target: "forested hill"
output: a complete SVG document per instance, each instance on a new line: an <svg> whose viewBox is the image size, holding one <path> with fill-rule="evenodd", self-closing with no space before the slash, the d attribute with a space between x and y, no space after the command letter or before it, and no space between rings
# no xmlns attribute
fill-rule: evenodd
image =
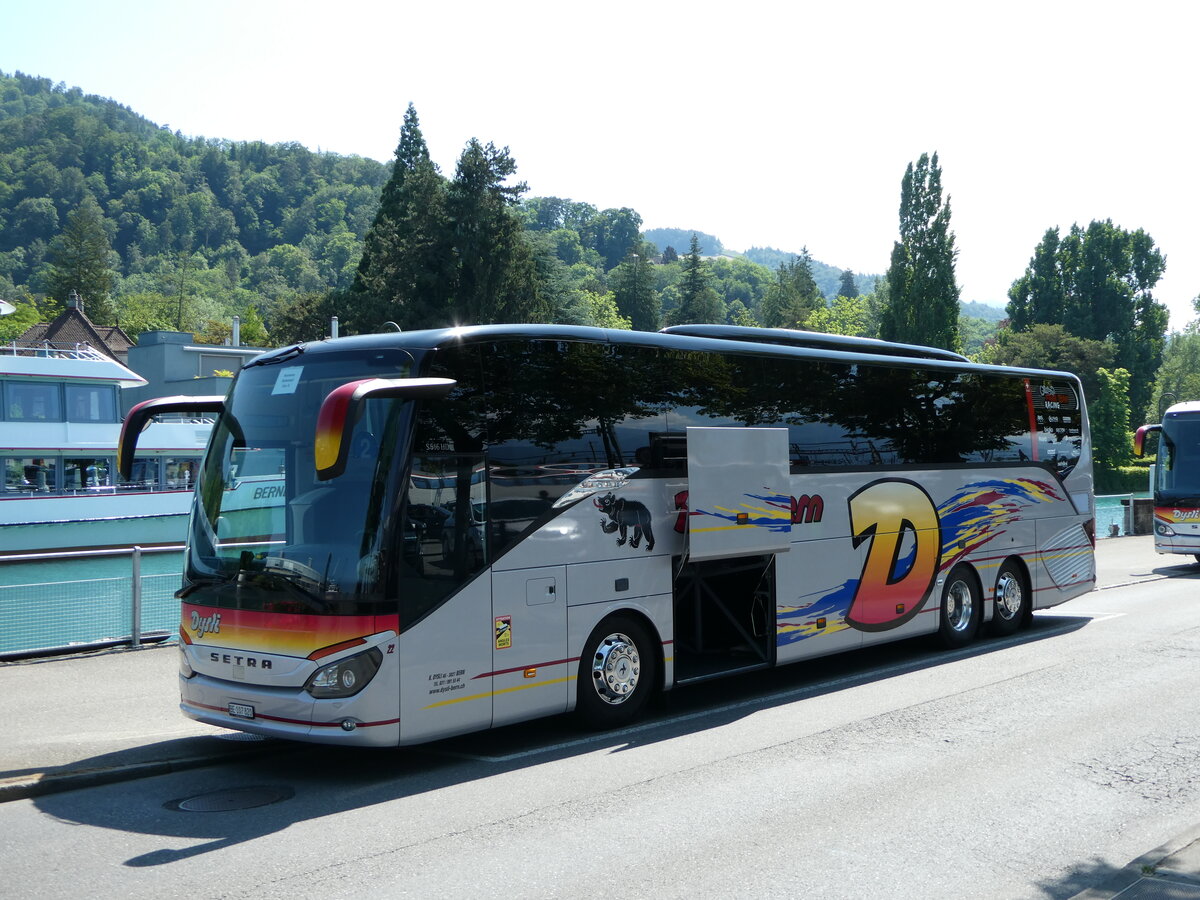
<svg viewBox="0 0 1200 900"><path fill-rule="evenodd" d="M364 236L373 219L389 166L369 159L312 152L296 144L235 143L171 133L116 102L21 73L0 75L0 289L28 288L33 294L46 292L40 278L49 246L70 213L90 195L100 205L112 247L120 260L121 289L162 290L186 263L198 297L216 291L247 290L269 298L282 290L317 290L348 285L354 274Z"/></svg>
<svg viewBox="0 0 1200 900"><path fill-rule="evenodd" d="M202 340L221 341L234 314L268 330L251 338L274 343L315 336L334 312L352 329L375 327L351 287L393 163L307 150L304 146L189 137L160 126L118 103L45 78L0 72L0 297L15 302L19 312L0 321L0 337L9 338L55 314L77 287L98 324L119 324L132 335L163 328L196 332ZM599 209L588 203L549 197L517 199L518 191L500 186L517 168L506 152L471 142L463 157L485 167L488 187L513 215L528 247L520 251L484 244L464 254L454 235L494 225L504 217L472 223L462 217L490 215L487 198L441 175L433 193L462 209L436 224L438 209L424 209L414 220L430 230L402 253L409 268L429 270L423 291L464 292L450 271L467 257L496 261L502 251L537 260L523 292L533 301L527 314L548 321L657 329L664 321L726 321L741 324L797 324L842 293L869 294L878 276L853 274L799 254L764 248L732 253L715 236L679 229L642 230L642 218L633 208ZM832 322L809 325L869 334L876 324L863 309L841 311ZM685 282L692 235L706 261L700 285ZM437 248L438 260L420 261L412 247ZM472 320L488 321L486 308Z"/></svg>

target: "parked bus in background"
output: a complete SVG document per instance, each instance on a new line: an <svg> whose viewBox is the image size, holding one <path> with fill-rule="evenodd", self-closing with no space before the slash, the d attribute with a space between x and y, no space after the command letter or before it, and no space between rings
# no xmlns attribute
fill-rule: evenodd
<svg viewBox="0 0 1200 900"><path fill-rule="evenodd" d="M1157 553L1192 555L1200 563L1200 402L1187 402L1173 405L1167 409L1160 424L1144 425L1135 434L1135 456L1144 457L1146 436L1154 432L1159 434L1153 489L1154 511L1154 542Z"/></svg>
<svg viewBox="0 0 1200 900"><path fill-rule="evenodd" d="M695 325L648 333L561 326L495 325L354 337L296 345L259 356L241 369L226 398L171 398L138 406L126 417L122 466L143 423L159 410L209 409L220 413L198 480L183 582L179 675L184 714L210 724L279 737L344 744L404 745L573 710L592 726L627 722L655 691L923 634L937 634L947 647L965 647L982 630L1010 634L1041 609L1090 591L1095 582L1092 474L1087 419L1079 382L1073 374L976 365L949 351L794 331Z"/></svg>

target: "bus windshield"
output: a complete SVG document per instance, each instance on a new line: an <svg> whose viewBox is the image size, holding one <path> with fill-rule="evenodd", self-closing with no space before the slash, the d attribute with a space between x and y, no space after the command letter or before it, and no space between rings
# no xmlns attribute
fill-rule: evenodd
<svg viewBox="0 0 1200 900"><path fill-rule="evenodd" d="M205 602L218 607L340 615L369 613L380 601L387 507L395 450L408 423L409 402L395 399L368 399L350 437L349 459L344 474L324 482L316 477L313 454L317 414L325 397L337 386L385 370L390 377L408 375L413 359L404 351L364 362L362 354L296 354L280 362L244 368L217 425L198 482L187 565L188 582L225 588L207 591Z"/></svg>
<svg viewBox="0 0 1200 900"><path fill-rule="evenodd" d="M1165 501L1178 497L1200 497L1200 416L1193 415L1168 415L1163 419L1159 448L1157 470L1157 488Z"/></svg>

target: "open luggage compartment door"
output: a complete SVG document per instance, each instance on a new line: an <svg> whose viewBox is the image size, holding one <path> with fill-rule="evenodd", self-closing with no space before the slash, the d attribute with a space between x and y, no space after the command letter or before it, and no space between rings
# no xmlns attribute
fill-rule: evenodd
<svg viewBox="0 0 1200 900"><path fill-rule="evenodd" d="M789 455L788 432L782 428L730 428L688 427L687 431L688 477L688 557L695 561L778 553L788 551L791 531L791 507L789 491Z"/></svg>

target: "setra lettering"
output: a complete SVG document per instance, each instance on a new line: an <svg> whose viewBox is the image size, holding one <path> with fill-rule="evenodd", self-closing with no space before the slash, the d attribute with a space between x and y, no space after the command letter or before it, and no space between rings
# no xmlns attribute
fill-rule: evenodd
<svg viewBox="0 0 1200 900"><path fill-rule="evenodd" d="M267 658L258 658L226 653L210 652L210 661L214 662L266 670L272 668L272 661Z"/></svg>

